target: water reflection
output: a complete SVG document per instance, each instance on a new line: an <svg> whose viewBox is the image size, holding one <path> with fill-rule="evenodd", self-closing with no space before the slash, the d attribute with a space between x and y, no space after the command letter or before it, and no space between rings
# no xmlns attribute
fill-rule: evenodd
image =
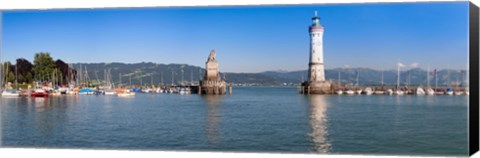
<svg viewBox="0 0 480 158"><path fill-rule="evenodd" d="M321 95L310 95L308 96L310 108L310 123L312 130L310 134L309 132L309 135L314 143L314 151L318 152L319 153L328 153L330 149L330 145L327 139L327 117L326 113L328 106L327 97L329 96Z"/></svg>
<svg viewBox="0 0 480 158"><path fill-rule="evenodd" d="M35 111L38 112L42 112L46 111L48 107L48 103L49 99L48 98L40 97L34 97L36 98L32 98L34 104L33 104L35 108Z"/></svg>
<svg viewBox="0 0 480 158"><path fill-rule="evenodd" d="M220 119L219 108L219 104L222 99L222 96L214 95L204 95L206 96L202 96L202 97L206 104L207 108L207 116L206 118L207 120L205 128L207 140L211 143L216 143L220 142L221 137L220 136L219 130L218 128Z"/></svg>

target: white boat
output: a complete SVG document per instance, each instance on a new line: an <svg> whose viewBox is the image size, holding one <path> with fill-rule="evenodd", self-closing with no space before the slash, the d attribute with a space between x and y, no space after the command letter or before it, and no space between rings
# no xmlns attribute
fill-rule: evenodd
<svg viewBox="0 0 480 158"><path fill-rule="evenodd" d="M394 93L392 89L388 89L387 92L388 95L393 95Z"/></svg>
<svg viewBox="0 0 480 158"><path fill-rule="evenodd" d="M374 90L374 94L378 95L382 95L385 94L385 91L380 90L376 90L375 92Z"/></svg>
<svg viewBox="0 0 480 158"><path fill-rule="evenodd" d="M187 87L188 88L180 88L179 93L182 94L191 94L191 89Z"/></svg>
<svg viewBox="0 0 480 158"><path fill-rule="evenodd" d="M1 94L2 97L7 97L11 98L15 97L19 97L20 93L19 95L18 91L14 90L4 90Z"/></svg>
<svg viewBox="0 0 480 158"><path fill-rule="evenodd" d="M362 94L362 90L360 89L361 90L356 90L356 94L361 95Z"/></svg>
<svg viewBox="0 0 480 158"><path fill-rule="evenodd" d="M431 88L427 88L426 90L426 94L429 95L435 95L435 91Z"/></svg>
<svg viewBox="0 0 480 158"><path fill-rule="evenodd" d="M112 90L106 90L105 93L105 95L116 95L116 92Z"/></svg>
<svg viewBox="0 0 480 158"><path fill-rule="evenodd" d="M49 94L52 96L60 96L61 94L61 92L57 90L55 90L51 93Z"/></svg>
<svg viewBox="0 0 480 158"><path fill-rule="evenodd" d="M462 91L454 91L454 95L463 95L465 93Z"/></svg>
<svg viewBox="0 0 480 158"><path fill-rule="evenodd" d="M373 90L371 87L366 87L364 91L366 95L372 95L374 91Z"/></svg>
<svg viewBox="0 0 480 158"><path fill-rule="evenodd" d="M342 90L338 90L337 89L336 94L341 95L343 94L343 91Z"/></svg>
<svg viewBox="0 0 480 158"><path fill-rule="evenodd" d="M356 93L352 90L348 90L347 89L346 94L351 95L352 95Z"/></svg>
<svg viewBox="0 0 480 158"><path fill-rule="evenodd" d="M453 95L454 93L455 92L451 90L447 90L446 94L449 95Z"/></svg>
<svg viewBox="0 0 480 158"><path fill-rule="evenodd" d="M404 91L400 90L396 90L395 93L397 95L404 95Z"/></svg>
<svg viewBox="0 0 480 158"><path fill-rule="evenodd" d="M425 95L426 93L422 87L418 87L416 90L415 94L418 95Z"/></svg>
<svg viewBox="0 0 480 158"><path fill-rule="evenodd" d="M125 92L121 93L116 94L120 97L130 97L135 96L135 93L133 92Z"/></svg>
<svg viewBox="0 0 480 158"><path fill-rule="evenodd" d="M443 91L437 91L436 90L435 95L444 95L446 93Z"/></svg>

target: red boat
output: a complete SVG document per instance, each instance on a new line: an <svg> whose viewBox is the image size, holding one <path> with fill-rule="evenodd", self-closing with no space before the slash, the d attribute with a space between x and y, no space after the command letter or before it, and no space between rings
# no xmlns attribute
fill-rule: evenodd
<svg viewBox="0 0 480 158"><path fill-rule="evenodd" d="M48 97L49 95L45 90L41 89L36 89L31 95L31 97Z"/></svg>

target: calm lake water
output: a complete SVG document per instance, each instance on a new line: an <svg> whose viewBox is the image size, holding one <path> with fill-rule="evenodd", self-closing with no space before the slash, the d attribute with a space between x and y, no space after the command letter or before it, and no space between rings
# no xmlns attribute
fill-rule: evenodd
<svg viewBox="0 0 480 158"><path fill-rule="evenodd" d="M1 98L1 145L5 147L74 148L116 149L213 151L310 153L356 154L447 155L467 156L468 148L467 124L468 120L468 96L375 96L299 95L295 87L236 87L231 95L221 96L162 94L139 94L131 98L121 98L114 96L73 96L42 98Z"/></svg>

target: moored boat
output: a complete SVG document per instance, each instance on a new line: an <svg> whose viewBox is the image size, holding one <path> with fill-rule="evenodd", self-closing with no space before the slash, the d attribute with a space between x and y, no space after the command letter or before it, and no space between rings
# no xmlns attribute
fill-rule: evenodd
<svg viewBox="0 0 480 158"><path fill-rule="evenodd" d="M49 93L43 89L35 89L37 90L33 90L35 91L31 93L31 97L48 97L49 95Z"/></svg>
<svg viewBox="0 0 480 158"><path fill-rule="evenodd" d="M392 89L387 89L387 94L389 95L393 95L394 93Z"/></svg>
<svg viewBox="0 0 480 158"><path fill-rule="evenodd" d="M465 93L462 91L454 91L454 95L463 95Z"/></svg>
<svg viewBox="0 0 480 158"><path fill-rule="evenodd" d="M338 90L337 89L336 94L341 95L343 94L343 91L342 90Z"/></svg>
<svg viewBox="0 0 480 158"><path fill-rule="evenodd" d="M426 94L423 88L422 87L418 87L415 92L416 95L425 95Z"/></svg>
<svg viewBox="0 0 480 158"><path fill-rule="evenodd" d="M431 88L427 88L426 93L428 95L435 95L435 91Z"/></svg>
<svg viewBox="0 0 480 158"><path fill-rule="evenodd" d="M346 91L346 94L351 95L353 95L355 92L352 90L350 89Z"/></svg>
<svg viewBox="0 0 480 158"><path fill-rule="evenodd" d="M80 90L79 89L78 94L85 95L90 95L94 94L94 90L89 88L85 88Z"/></svg>
<svg viewBox="0 0 480 158"><path fill-rule="evenodd" d="M371 87L366 87L364 91L365 94L368 95L372 95L374 91L373 90Z"/></svg>
<svg viewBox="0 0 480 158"><path fill-rule="evenodd" d="M1 94L2 97L7 97L9 98L18 97L21 95L17 92L19 91L13 90L4 90Z"/></svg>
<svg viewBox="0 0 480 158"><path fill-rule="evenodd" d="M128 97L135 96L135 93L133 92L121 92L123 93L118 93L117 96L122 97Z"/></svg>
<svg viewBox="0 0 480 158"><path fill-rule="evenodd" d="M397 89L394 93L397 95L403 95L406 93L403 91L398 89L398 91Z"/></svg>
<svg viewBox="0 0 480 158"><path fill-rule="evenodd" d="M362 94L362 90L360 89L358 90L356 90L356 94L361 95Z"/></svg>
<svg viewBox="0 0 480 158"><path fill-rule="evenodd" d="M453 95L454 93L454 91L452 89L448 88L447 89L446 94L449 95Z"/></svg>

